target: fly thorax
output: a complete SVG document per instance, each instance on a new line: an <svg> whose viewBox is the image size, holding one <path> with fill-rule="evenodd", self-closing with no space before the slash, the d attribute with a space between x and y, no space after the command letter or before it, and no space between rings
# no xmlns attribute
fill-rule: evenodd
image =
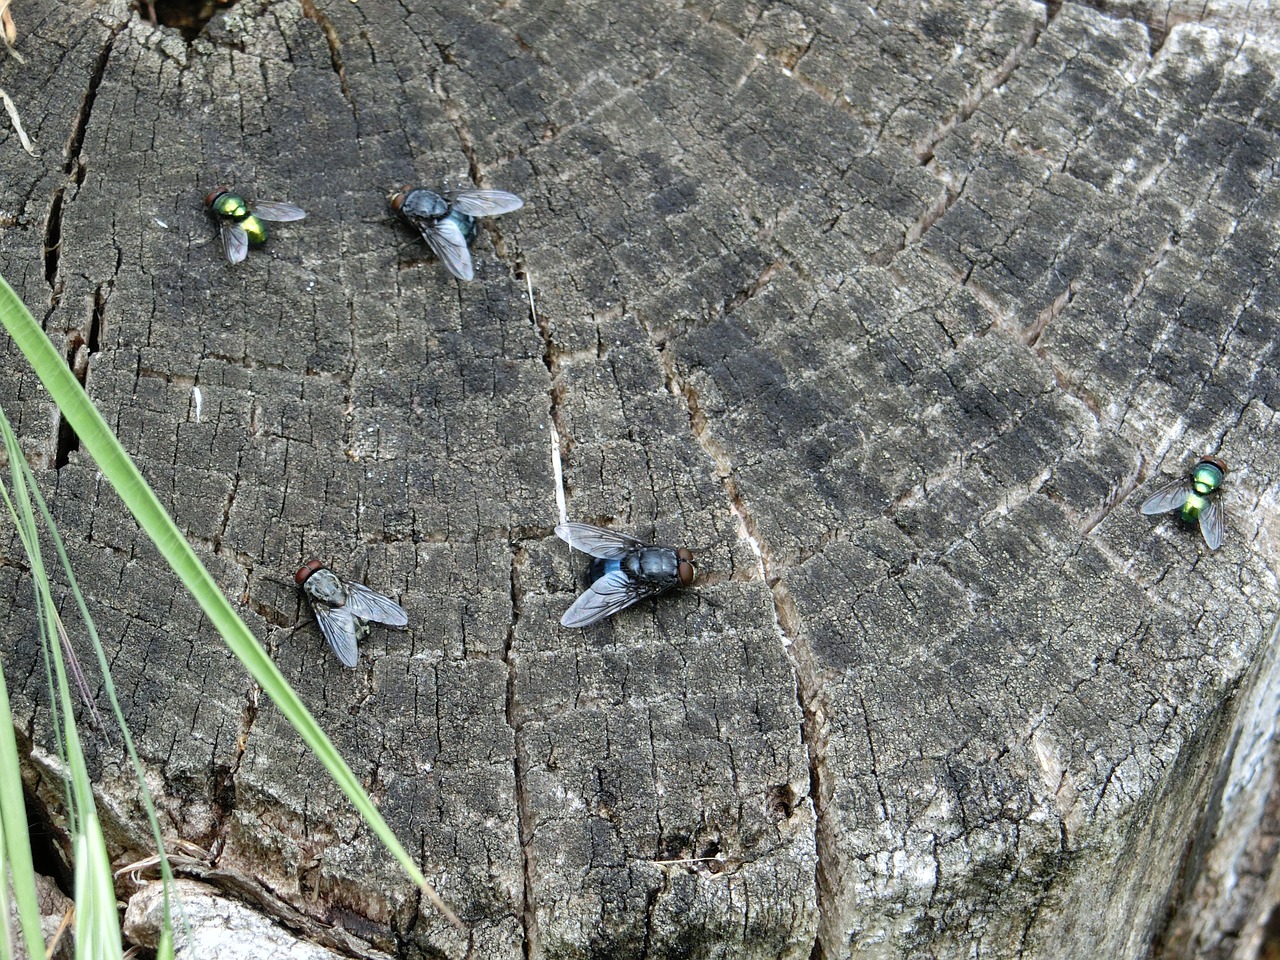
<svg viewBox="0 0 1280 960"><path fill-rule="evenodd" d="M340 580L331 570L324 568L314 572L304 583L304 589L314 598L332 606L340 606L346 603L347 593Z"/></svg>
<svg viewBox="0 0 1280 960"><path fill-rule="evenodd" d="M653 583L671 585L678 581L678 560L674 550L663 547L647 547L635 551L627 556L622 562L624 569L635 578ZM629 564L633 569L628 569Z"/></svg>
<svg viewBox="0 0 1280 960"><path fill-rule="evenodd" d="M220 215L232 219L239 220L248 216L249 212L246 202L241 198L233 194L224 192L213 201L212 206L215 212Z"/></svg>
<svg viewBox="0 0 1280 960"><path fill-rule="evenodd" d="M1203 496L1215 491L1223 481L1223 472L1218 466L1210 462L1200 462L1192 474L1192 483L1196 493Z"/></svg>
<svg viewBox="0 0 1280 960"><path fill-rule="evenodd" d="M450 205L443 197L429 190L419 188L410 191L404 198L399 212L410 218L422 218L432 220L438 220L442 219L450 214Z"/></svg>

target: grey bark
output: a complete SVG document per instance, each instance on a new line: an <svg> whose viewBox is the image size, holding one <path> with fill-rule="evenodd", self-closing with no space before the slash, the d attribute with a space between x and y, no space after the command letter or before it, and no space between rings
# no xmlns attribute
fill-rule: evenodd
<svg viewBox="0 0 1280 960"><path fill-rule="evenodd" d="M459 933L424 905L164 570L6 340L0 391L79 563L170 832L210 852L187 872L215 889L215 917L238 901L332 951L418 957L1252 957L1277 890L1276 429L1279 94L1274 16L1264 9L1167 7L998 4L519 3L239 2L190 44L122 4L41 2L17 9L24 61L0 68L38 157L4 133L0 270L32 307L215 574L467 926ZM555 537L554 435L571 516L696 548L701 583L584 632L558 628L583 568ZM486 224L476 245L477 283L458 286L385 211L389 188L472 183L522 194L526 209ZM408 632L373 629L354 672L331 658L284 577L313 555L388 592L411 612ZM0 548L1 650L22 726L31 793L57 806L24 561L12 539ZM1227 543L1214 555L1178 520L1138 515L1145 493L1207 451L1227 458ZM220 183L309 210L236 269L223 264L201 198ZM105 742L96 758L114 851L127 863L147 848L132 782Z"/></svg>

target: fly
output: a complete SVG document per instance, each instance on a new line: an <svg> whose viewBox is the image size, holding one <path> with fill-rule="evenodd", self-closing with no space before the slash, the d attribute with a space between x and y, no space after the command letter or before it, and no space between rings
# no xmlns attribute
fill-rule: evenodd
<svg viewBox="0 0 1280 960"><path fill-rule="evenodd" d="M569 545L594 557L587 573L588 588L579 596L562 617L561 624L567 627L586 627L612 615L643 599L664 593L676 586L689 586L696 576L693 554L688 549L649 545L630 536L584 523L562 523L555 528L555 533Z"/></svg>
<svg viewBox="0 0 1280 960"><path fill-rule="evenodd" d="M1141 513L1151 515L1177 511L1184 523L1197 523L1205 541L1211 550L1219 549L1223 539L1223 512L1216 498L1229 467L1222 459L1205 455L1201 457L1190 475L1167 484L1152 495L1141 505Z"/></svg>
<svg viewBox="0 0 1280 960"><path fill-rule="evenodd" d="M220 186L206 197L205 204L218 219L224 255L230 264L237 264L245 259L250 245L260 245L266 242L268 233L265 221L278 222L290 222L305 219L306 213L301 208L289 203L268 201L248 201Z"/></svg>
<svg viewBox="0 0 1280 960"><path fill-rule="evenodd" d="M395 627L405 627L408 622L407 614L401 606L383 595L363 585L342 579L319 560L311 559L295 573L295 581L305 593L320 629L344 666L354 669L358 659L358 640L367 634L369 621Z"/></svg>
<svg viewBox="0 0 1280 960"><path fill-rule="evenodd" d="M523 206L522 199L511 193L495 190L474 190L462 192L450 199L427 189L406 186L390 197L390 207L419 231L429 247L454 277L469 282L475 277L468 245L476 235L475 218L496 216L517 210Z"/></svg>

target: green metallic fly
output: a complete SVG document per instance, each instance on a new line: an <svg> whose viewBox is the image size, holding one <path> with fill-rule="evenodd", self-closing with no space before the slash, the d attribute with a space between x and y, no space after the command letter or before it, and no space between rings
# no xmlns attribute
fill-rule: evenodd
<svg viewBox="0 0 1280 960"><path fill-rule="evenodd" d="M306 213L301 208L289 203L266 201L247 201L224 187L219 187L206 197L206 206L218 217L224 255L230 264L237 264L246 258L250 244L260 245L266 242L268 232L264 221L289 222L305 219Z"/></svg>
<svg viewBox="0 0 1280 960"><path fill-rule="evenodd" d="M1197 523L1204 539L1211 550L1219 549L1223 539L1223 512L1216 498L1228 469L1227 463L1219 458L1205 455L1201 457L1190 475L1167 484L1147 499L1141 506L1141 512L1147 516L1176 511L1185 523Z"/></svg>

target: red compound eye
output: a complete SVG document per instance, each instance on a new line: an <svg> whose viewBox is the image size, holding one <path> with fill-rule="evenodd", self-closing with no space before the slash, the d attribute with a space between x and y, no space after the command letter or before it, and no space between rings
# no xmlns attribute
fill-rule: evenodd
<svg viewBox="0 0 1280 960"><path fill-rule="evenodd" d="M410 185L404 185L398 191L391 195L390 200L390 205L393 211L399 212L401 209L407 196L411 189Z"/></svg>
<svg viewBox="0 0 1280 960"><path fill-rule="evenodd" d="M1205 455L1200 458L1200 463L1210 463L1214 465L1225 475L1228 471L1228 466L1224 459L1217 457Z"/></svg>
<svg viewBox="0 0 1280 960"><path fill-rule="evenodd" d="M681 548L677 550L678 564L678 577L681 585L686 586L690 585L694 581L695 571L692 552L686 548Z"/></svg>
<svg viewBox="0 0 1280 960"><path fill-rule="evenodd" d="M228 191L226 187L219 186L209 193L205 199L206 206L212 207L218 198Z"/></svg>
<svg viewBox="0 0 1280 960"><path fill-rule="evenodd" d="M306 581L312 574L325 567L323 563L316 559L312 559L302 566L295 574L295 582L300 585Z"/></svg>

